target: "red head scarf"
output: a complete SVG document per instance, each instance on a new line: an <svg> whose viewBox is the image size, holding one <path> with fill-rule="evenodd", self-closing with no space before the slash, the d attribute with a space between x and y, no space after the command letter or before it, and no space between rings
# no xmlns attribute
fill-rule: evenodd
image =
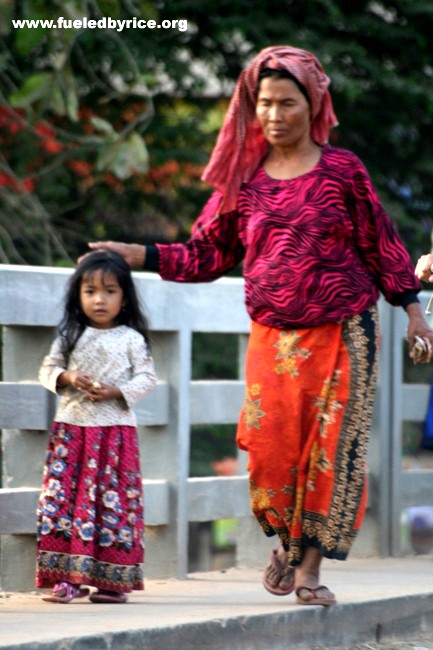
<svg viewBox="0 0 433 650"><path fill-rule="evenodd" d="M235 210L241 184L250 180L258 165L265 155L269 146L255 115L256 105L256 93L260 71L265 68L284 69L290 72L306 89L310 99L312 112L311 135L312 139L319 144L327 143L330 128L338 124L333 108L328 88L330 81L318 59L310 52L289 46L271 46L262 50L241 73L234 92L223 124L209 162L201 178L223 194L219 212Z"/></svg>

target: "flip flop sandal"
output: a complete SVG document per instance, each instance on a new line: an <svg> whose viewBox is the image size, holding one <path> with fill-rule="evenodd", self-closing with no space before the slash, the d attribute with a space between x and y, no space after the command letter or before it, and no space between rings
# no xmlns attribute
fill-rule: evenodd
<svg viewBox="0 0 433 650"><path fill-rule="evenodd" d="M270 562L264 573L262 582L265 589L273 595L282 596L288 595L294 591L295 587L295 581L293 568L288 566L284 563L283 563L278 555L278 549L274 549L269 556ZM293 581L285 588L278 587L282 579L289 574L293 571ZM272 583L266 575L267 571L271 566L277 574L276 582Z"/></svg>
<svg viewBox="0 0 433 650"><path fill-rule="evenodd" d="M121 593L99 590L90 595L89 600L93 603L125 603L128 601L128 597L126 593Z"/></svg>
<svg viewBox="0 0 433 650"><path fill-rule="evenodd" d="M67 582L63 582L55 585L51 594L43 597L42 600L48 602L64 603L68 603L75 598L82 598L87 596L90 594L90 590L87 588L82 588L76 585Z"/></svg>
<svg viewBox="0 0 433 650"><path fill-rule="evenodd" d="M306 586L300 586L296 588L297 603L304 605L313 605L332 606L336 604L336 600L334 595L325 585L321 585L313 589ZM325 589L333 598L326 598L322 596L318 595L318 591ZM300 592L303 590L307 591L311 596L311 598L306 598L300 595Z"/></svg>

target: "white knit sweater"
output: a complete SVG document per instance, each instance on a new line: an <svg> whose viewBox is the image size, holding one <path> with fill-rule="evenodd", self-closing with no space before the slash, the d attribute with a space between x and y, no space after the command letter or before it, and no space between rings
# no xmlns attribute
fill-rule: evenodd
<svg viewBox="0 0 433 650"><path fill-rule="evenodd" d="M39 380L45 388L62 396L55 415L55 421L82 426L136 425L136 417L131 407L153 389L156 383L156 377L153 360L143 337L136 331L124 325L109 329L99 329L88 326L79 339L71 355L67 367L60 347L60 337L54 340L49 354L44 358L39 373ZM122 392L123 398L92 402L83 392L69 385L61 388L57 386L58 376L66 370L79 370L88 374L96 381L118 387Z"/></svg>

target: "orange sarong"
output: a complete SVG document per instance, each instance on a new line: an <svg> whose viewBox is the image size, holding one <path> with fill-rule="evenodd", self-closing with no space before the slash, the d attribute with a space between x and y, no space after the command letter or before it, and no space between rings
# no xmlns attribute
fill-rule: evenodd
<svg viewBox="0 0 433 650"><path fill-rule="evenodd" d="M377 372L378 325L376 306L360 314L339 323L330 323L310 329L280 330L252 322L246 360L246 394L238 425L237 445L248 452L251 505L255 516L267 536L278 535L288 554L289 564L294 566L300 563L304 546L315 546L325 558L345 559L361 524L365 510L367 493L366 458Z"/></svg>

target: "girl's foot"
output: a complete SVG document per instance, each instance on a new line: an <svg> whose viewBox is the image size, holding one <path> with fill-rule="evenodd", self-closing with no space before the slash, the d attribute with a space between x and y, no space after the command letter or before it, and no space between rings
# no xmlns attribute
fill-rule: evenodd
<svg viewBox="0 0 433 650"><path fill-rule="evenodd" d="M111 591L99 589L97 591L91 594L89 598L92 603L126 603L128 599L128 594Z"/></svg>
<svg viewBox="0 0 433 650"><path fill-rule="evenodd" d="M65 581L64 582L58 583L53 587L52 593L42 598L45 602L67 603L71 602L75 598L82 598L88 596L91 591L87 588L81 588L80 585L75 585Z"/></svg>

